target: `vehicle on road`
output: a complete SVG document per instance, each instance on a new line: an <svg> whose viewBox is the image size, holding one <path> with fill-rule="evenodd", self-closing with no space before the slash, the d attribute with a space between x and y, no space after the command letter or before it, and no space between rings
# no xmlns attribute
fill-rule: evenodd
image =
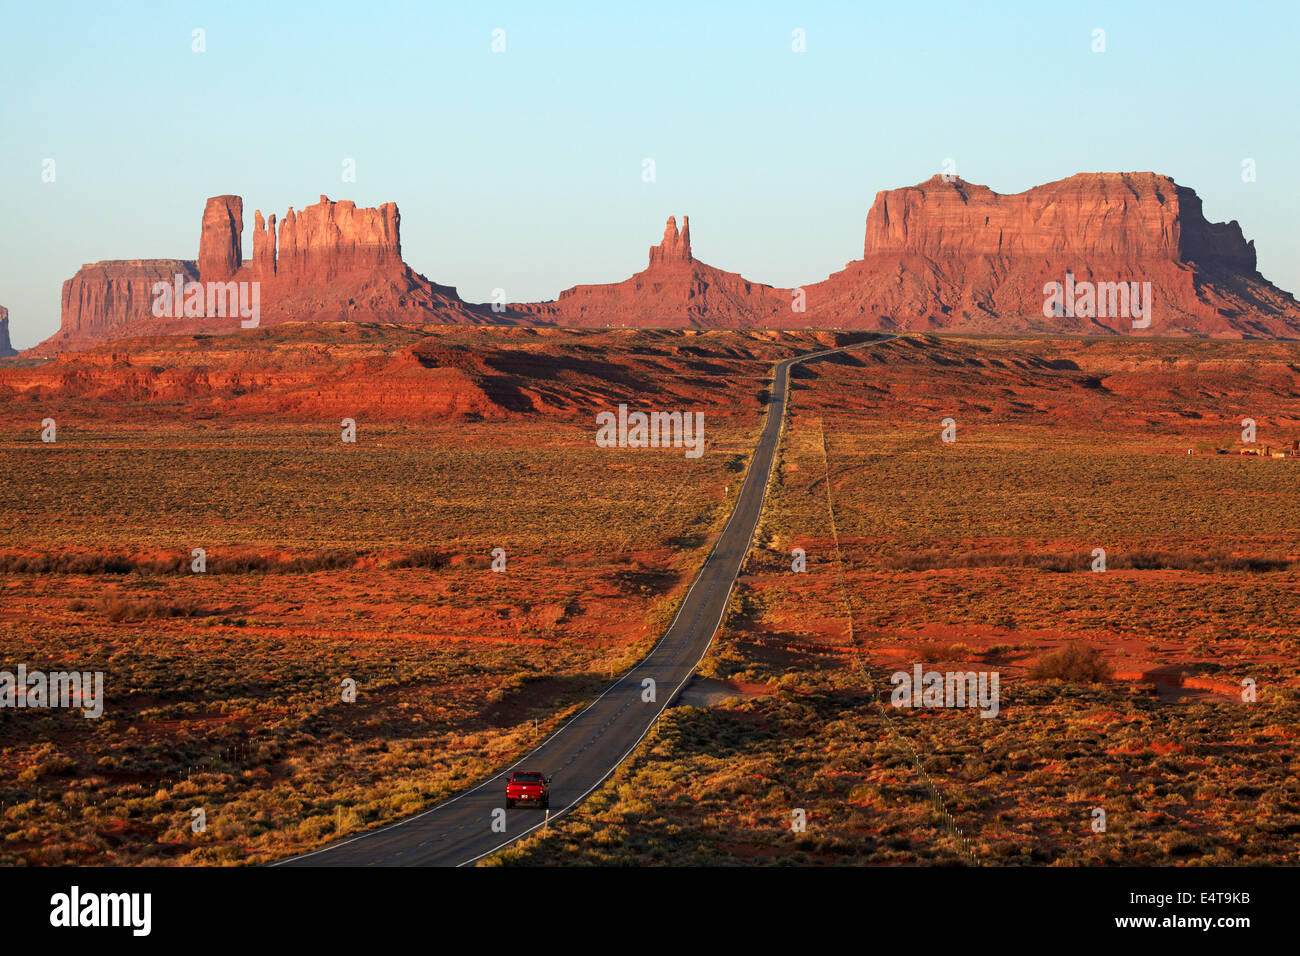
<svg viewBox="0 0 1300 956"><path fill-rule="evenodd" d="M512 808L520 804L531 804L543 809L549 809L549 788L550 778L537 771L516 771L511 774L506 787L506 808Z"/></svg>

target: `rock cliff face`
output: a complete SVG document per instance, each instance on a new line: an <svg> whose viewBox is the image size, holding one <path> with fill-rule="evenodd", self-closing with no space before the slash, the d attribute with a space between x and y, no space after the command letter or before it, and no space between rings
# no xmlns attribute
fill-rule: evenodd
<svg viewBox="0 0 1300 956"><path fill-rule="evenodd" d="M225 195L208 199L204 211L201 230L198 265L201 281L224 281L230 279L242 266L241 237L243 225L243 205L241 196Z"/></svg>
<svg viewBox="0 0 1300 956"><path fill-rule="evenodd" d="M9 315L7 308L0 306L0 357L9 357L18 353L12 348L9 333L8 317Z"/></svg>
<svg viewBox="0 0 1300 956"><path fill-rule="evenodd" d="M332 202L322 194L319 202L296 213L291 206L280 224L276 273L280 280L329 281L340 275L402 266L399 235L399 214L395 203L386 203L375 209L359 209L350 201Z"/></svg>
<svg viewBox="0 0 1300 956"><path fill-rule="evenodd" d="M199 281L198 264L194 261L170 259L137 260L95 262L83 266L73 278L64 282L61 301L62 315L61 330L49 342L60 340L89 344L129 333L128 325L150 314L154 296L151 290L158 281L173 282L176 275L183 275L187 281Z"/></svg>
<svg viewBox="0 0 1300 956"><path fill-rule="evenodd" d="M1253 246L1245 242L1236 223L1211 227L1203 218L1200 201L1193 191L1179 187L1170 178L1150 173L1120 174L1082 174L1012 195L1000 195L986 187L936 176L917 186L878 193L867 219L864 256L917 254L936 259L956 257L1077 256L1089 258L1192 259L1207 253L1253 270L1256 265Z"/></svg>
<svg viewBox="0 0 1300 956"><path fill-rule="evenodd" d="M253 259L235 278L262 283L263 323L270 324L296 320L375 321L428 324L500 322L506 319L484 307L470 307L459 298L454 287L439 285L414 272L401 260L400 215L395 203L386 203L376 208L359 208L351 201L334 202L322 195L317 203L296 211L291 206L278 224L273 213L265 221L259 209L254 216Z"/></svg>
<svg viewBox="0 0 1300 956"><path fill-rule="evenodd" d="M265 221L261 212L257 210L255 214L253 241L253 254L252 271L263 281L271 281L276 274L277 259L276 215L272 213Z"/></svg>

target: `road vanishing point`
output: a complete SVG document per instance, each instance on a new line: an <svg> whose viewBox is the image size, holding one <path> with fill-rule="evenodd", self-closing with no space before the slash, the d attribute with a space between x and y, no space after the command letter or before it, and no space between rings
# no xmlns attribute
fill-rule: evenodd
<svg viewBox="0 0 1300 956"><path fill-rule="evenodd" d="M272 866L461 866L473 864L544 826L547 812L533 808L505 809L505 786L513 769L540 770L552 777L550 821L563 817L602 785L637 747L693 675L720 626L733 587L751 543L761 513L784 422L791 366L848 350L873 346L896 337L892 335L789 358L776 363L764 426L731 515L682 602L671 625L647 656L527 755L468 790L403 820L340 840L312 852L279 861ZM655 682L656 701L642 700L647 677Z"/></svg>

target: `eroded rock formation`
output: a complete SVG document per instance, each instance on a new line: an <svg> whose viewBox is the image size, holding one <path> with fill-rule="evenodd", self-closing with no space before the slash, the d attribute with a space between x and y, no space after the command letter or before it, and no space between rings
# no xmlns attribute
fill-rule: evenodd
<svg viewBox="0 0 1300 956"><path fill-rule="evenodd" d="M620 325L860 329L1275 337L1300 337L1300 303L1258 274L1253 243L1246 241L1237 222L1208 223L1196 192L1155 173L1089 173L1006 196L959 179L936 176L916 186L879 192L867 216L863 257L823 281L792 289L775 289L705 265L692 257L687 230L679 236L671 218L661 244L651 249L649 268L620 283L569 288L553 303L519 306L518 310L561 325ZM1058 310L1050 306L1047 289L1052 282L1072 291L1092 288L1096 295ZM1150 317L1126 300L1135 288L1151 301Z"/></svg>
<svg viewBox="0 0 1300 956"><path fill-rule="evenodd" d="M563 326L742 327L774 324L790 310L790 293L747 280L738 274L726 272L697 260L692 255L688 217L683 216L683 228L679 234L675 217L668 218L662 242L650 248L648 268L621 283L577 286L562 292L555 302L512 306L512 311Z"/></svg>
<svg viewBox="0 0 1300 956"><path fill-rule="evenodd" d="M296 214L291 206L279 227L276 273L281 280L292 278L328 281L339 275L402 266L399 233L400 217L395 203L386 203L377 208L360 209L351 201L332 202L322 194L317 204L306 207Z"/></svg>
<svg viewBox="0 0 1300 956"><path fill-rule="evenodd" d="M12 347L9 335L9 314L7 308L0 306L0 357L8 357L17 354Z"/></svg>
<svg viewBox="0 0 1300 956"><path fill-rule="evenodd" d="M258 283L259 326L295 320L449 323L506 321L505 316L464 304L453 287L435 284L410 269L401 259L398 208L393 202L373 209L358 208L352 201L334 202L322 195L319 202L296 212L291 206L278 228L275 214L266 219L255 210L251 261L242 260L243 202L238 195L211 197L204 206L198 261L169 259L105 261L86 265L64 283L60 331L31 351L40 356L81 348L129 335L188 332L231 332L242 328L242 316L230 312L192 315L157 308L156 283L185 283Z"/></svg>
<svg viewBox="0 0 1300 956"><path fill-rule="evenodd" d="M242 198L234 195L224 195L208 199L203 213L198 260L198 268L202 282L229 280L242 266L241 238L243 229Z"/></svg>
<svg viewBox="0 0 1300 956"><path fill-rule="evenodd" d="M276 218L274 213L270 214L269 219L264 220L260 210L255 210L253 241L253 260L252 267L255 274L264 281L272 280L276 274L277 256Z"/></svg>
<svg viewBox="0 0 1300 956"><path fill-rule="evenodd" d="M1200 200L1192 190L1177 186L1170 178L1150 173L1117 174L1087 173L1011 195L998 194L987 187L936 176L916 186L879 192L867 217L864 256L921 254L937 260L957 257L1078 256L1087 258L1190 259L1209 253L1253 270L1255 263L1253 245L1246 243L1236 222L1213 227L1203 219Z"/></svg>
<svg viewBox="0 0 1300 956"><path fill-rule="evenodd" d="M810 324L911 330L1030 331L1113 334L1295 337L1300 331L1300 303L1257 273L1254 245L1244 239L1238 223L1207 223L1196 193L1165 176L1148 173L1084 173L1008 196L961 180L936 176L916 186L879 192L868 215L863 258L807 290ZM1080 309L1075 314L1045 315L1046 287L1053 282L1074 285L1150 284L1152 307L1150 321L1122 310Z"/></svg>
<svg viewBox="0 0 1300 956"><path fill-rule="evenodd" d="M675 217L670 216L667 221L663 239L659 245L651 247L649 253L649 267L668 266L676 264L688 264L693 261L690 246L689 217L683 215L683 229L679 235Z"/></svg>
<svg viewBox="0 0 1300 956"><path fill-rule="evenodd" d="M661 243L650 248L647 268L621 283L574 286L553 301L513 305L503 312L462 302L454 288L434 284L402 263L397 205L366 209L326 199L277 219L254 212L252 261L241 262L242 201L238 196L216 196L205 205L198 260L116 260L86 266L64 284L62 329L33 351L46 355L134 333L236 331L240 324L229 317L159 318L149 313L154 283L181 275L187 280L259 282L262 325L298 320L353 320L413 323L524 323L578 326L662 326L881 329L1300 338L1300 303L1258 273L1254 249L1236 222L1209 223L1196 193L1167 177L1149 173L1084 173L1008 196L954 177L936 176L915 186L879 192L867 216L862 258L824 280L794 289L775 288L705 264L692 255L689 219L668 218ZM1109 304L1124 303L1115 290L1141 289L1151 300L1150 316L1103 310L1094 303L1053 310L1046 292L1054 282L1067 289L1109 288Z"/></svg>
<svg viewBox="0 0 1300 956"><path fill-rule="evenodd" d="M68 342L93 343L128 334L128 326L150 315L154 296L151 290L158 281L173 282L176 275L183 275L187 281L199 281L198 263L191 260L162 259L101 261L85 265L70 279L63 283L61 302L61 329L49 343L61 338Z"/></svg>

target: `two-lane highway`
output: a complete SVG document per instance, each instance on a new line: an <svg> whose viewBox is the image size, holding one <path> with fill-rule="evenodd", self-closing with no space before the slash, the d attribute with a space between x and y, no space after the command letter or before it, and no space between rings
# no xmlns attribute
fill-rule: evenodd
<svg viewBox="0 0 1300 956"><path fill-rule="evenodd" d="M463 865L472 863L512 843L541 826L546 813L533 808L504 811L505 782L513 768L538 769L553 777L551 791L552 822L569 811L602 784L636 747L692 675L710 645L723 616L732 587L741 568L761 512L783 424L790 366L823 356L888 341L888 337L787 359L776 365L764 427L731 516L684 599L668 631L645 658L528 755L473 788L430 809L396 823L336 842L314 852L281 861L274 865L351 866ZM655 681L655 701L647 703L643 692L647 678ZM493 826L499 808L504 812L504 831Z"/></svg>

